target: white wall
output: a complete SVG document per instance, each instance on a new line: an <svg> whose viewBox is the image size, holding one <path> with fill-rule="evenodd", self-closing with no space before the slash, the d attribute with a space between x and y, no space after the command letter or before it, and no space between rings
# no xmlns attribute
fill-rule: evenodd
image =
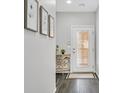
<svg viewBox="0 0 124 93"><path fill-rule="evenodd" d="M99 77L99 9L97 9L96 16L96 72Z"/></svg>
<svg viewBox="0 0 124 93"><path fill-rule="evenodd" d="M49 38L45 36L39 34L39 32L32 32L25 29L24 32L24 65L24 75L25 83L24 81L25 86L24 91L26 93L53 93L54 90L56 85L55 84L55 52L56 38L52 39ZM55 17L55 14L56 0L40 0L40 2L39 4L44 6L51 15Z"/></svg>
<svg viewBox="0 0 124 93"><path fill-rule="evenodd" d="M71 39L71 25L95 25L96 21L95 22L96 18L96 14L94 13L76 13L78 12L74 13L68 13L58 12L56 18L57 16L57 41L56 41L58 45L62 48L65 48L68 54L69 52L70 54L70 48L67 47L68 40L69 42Z"/></svg>

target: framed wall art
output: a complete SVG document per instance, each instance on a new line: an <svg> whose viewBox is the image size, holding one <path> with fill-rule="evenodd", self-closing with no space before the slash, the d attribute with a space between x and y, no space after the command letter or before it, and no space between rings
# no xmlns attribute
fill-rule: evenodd
<svg viewBox="0 0 124 93"><path fill-rule="evenodd" d="M47 35L48 35L48 13L46 9L41 6L40 7L40 34Z"/></svg>
<svg viewBox="0 0 124 93"><path fill-rule="evenodd" d="M49 37L53 38L54 36L54 19L50 14L49 16Z"/></svg>
<svg viewBox="0 0 124 93"><path fill-rule="evenodd" d="M37 32L38 30L38 1L36 0L24 0L24 28L32 31Z"/></svg>

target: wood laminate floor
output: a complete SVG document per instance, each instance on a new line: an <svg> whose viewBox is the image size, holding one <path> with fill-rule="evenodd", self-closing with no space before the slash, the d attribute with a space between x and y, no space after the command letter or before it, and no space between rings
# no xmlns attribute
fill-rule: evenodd
<svg viewBox="0 0 124 93"><path fill-rule="evenodd" d="M97 79L66 79L57 90L56 93L99 93L99 80Z"/></svg>

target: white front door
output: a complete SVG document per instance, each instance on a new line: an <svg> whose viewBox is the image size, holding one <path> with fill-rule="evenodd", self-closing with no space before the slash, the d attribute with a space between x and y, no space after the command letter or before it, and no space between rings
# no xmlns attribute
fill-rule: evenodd
<svg viewBox="0 0 124 93"><path fill-rule="evenodd" d="M94 57L95 59L94 47L95 43L94 45L94 39L95 41L94 37L95 33L94 35L94 26L92 25L72 25L71 28L71 33L72 31L71 36L71 72L94 72L95 70L95 66Z"/></svg>

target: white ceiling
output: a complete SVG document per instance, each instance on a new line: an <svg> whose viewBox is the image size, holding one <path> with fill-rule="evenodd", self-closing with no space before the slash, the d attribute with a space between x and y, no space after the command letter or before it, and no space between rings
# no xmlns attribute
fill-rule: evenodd
<svg viewBox="0 0 124 93"><path fill-rule="evenodd" d="M71 4L67 4L66 1L68 0L57 0L57 12L95 12L98 6L99 2L99 0L72 0L72 3Z"/></svg>

